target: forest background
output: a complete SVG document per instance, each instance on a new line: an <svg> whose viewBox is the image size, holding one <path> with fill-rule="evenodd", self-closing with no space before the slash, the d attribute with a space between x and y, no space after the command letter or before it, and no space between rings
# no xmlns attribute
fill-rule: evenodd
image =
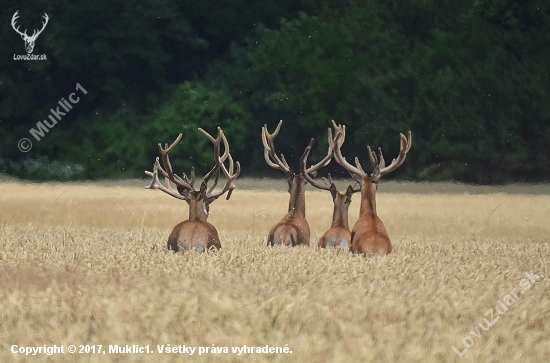
<svg viewBox="0 0 550 363"><path fill-rule="evenodd" d="M358 155L367 167L367 145L382 148L388 160L399 152L398 133L413 130L414 144L405 166L391 176L403 179L434 181L448 180L484 184L550 181L550 2L539 0L445 0L367 0L195 1L145 0L76 2L41 0L25 1L1 1L0 114L0 173L33 180L64 180L144 177L143 170L152 168L158 143L172 142L181 131L185 136L173 155L175 170L188 172L193 165L199 174L212 167L211 145L196 129L201 127L212 133L220 125L228 137L234 158L241 162L244 176L275 176L265 164L259 129L266 123L272 131L280 119L285 120L277 145L293 167L312 136L316 141L311 160L326 152L326 131L332 119L347 126L348 134L342 152L350 158ZM13 60L17 55L26 53L23 41L13 29L10 21L17 10L20 31L39 29L46 13L50 21L37 39L33 55L45 54L48 60L34 61ZM81 98L38 142L28 131L44 121L74 91ZM17 145L23 137L32 141L32 149L23 153ZM346 174L333 162L328 170L342 178ZM78 83L87 94L75 90Z"/></svg>

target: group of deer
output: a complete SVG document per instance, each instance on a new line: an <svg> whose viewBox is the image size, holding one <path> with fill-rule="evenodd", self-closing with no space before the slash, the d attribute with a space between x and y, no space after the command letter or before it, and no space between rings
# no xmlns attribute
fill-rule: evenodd
<svg viewBox="0 0 550 363"><path fill-rule="evenodd" d="M388 254L393 250L386 230L376 211L376 190L382 176L395 170L402 165L412 144L411 131L407 137L400 133L400 153L387 167L380 148L377 155L367 146L369 157L374 168L371 175L365 172L356 156L355 166L350 164L341 153L341 147L345 140L346 126L338 125L333 121L334 135L331 128L328 129L328 153L322 160L307 168L307 161L315 140L312 139L300 158L300 173L294 173L281 153L279 157L275 151L274 140L281 129L282 119L273 133L269 133L265 124L262 129L262 140L264 147L264 156L268 165L275 169L282 171L287 175L290 195L288 214L268 232L268 246L293 246L310 244L310 231L305 212L305 187L307 183L319 189L331 191L334 207L331 227L319 240L318 246L324 248L340 247L359 254ZM222 130L218 126L218 135L216 139L199 127L199 131L211 141L214 147L214 166L203 178L197 191L194 186L195 176L193 169L189 178L184 174L180 177L174 173L169 158L169 154L183 137L181 133L170 146L158 144L163 166L161 167L158 156L152 172L145 171L152 179L149 189L158 189L178 199L185 200L189 206L189 219L175 226L168 240L168 248L174 251L192 250L203 251L211 248L220 249L221 245L217 231L214 226L207 222L210 204L225 193L229 199L241 170L239 162L234 163L226 137ZM345 193L340 193L329 175L323 182L314 179L318 171L329 164L332 158L350 173L355 184L348 186ZM361 200L359 217L352 231L348 228L348 211L352 196L355 192L361 192ZM214 192L221 172L225 175L226 183L221 190ZM166 178L166 186L159 182L158 171ZM207 184L213 178L214 182L209 188ZM223 141L224 153L220 156ZM171 187L170 181L176 186L175 190Z"/></svg>

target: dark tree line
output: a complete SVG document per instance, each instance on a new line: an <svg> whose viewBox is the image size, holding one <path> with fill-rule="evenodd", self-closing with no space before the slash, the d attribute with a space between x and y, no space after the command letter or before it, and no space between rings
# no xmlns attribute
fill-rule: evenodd
<svg viewBox="0 0 550 363"><path fill-rule="evenodd" d="M27 2L3 1L1 39L4 51L0 64L0 172L33 179L69 179L143 176L143 170L150 167L157 153L156 143L173 141L180 131L185 139L174 153L177 168L189 169L193 164L201 173L209 167L211 154L208 143L196 130L200 126L212 132L220 125L230 140L233 155L243 165L243 175L262 175L269 172L264 161L259 131L264 123L273 128L280 118L285 121L277 144L293 167L311 137L317 140L312 158L319 157L326 149L326 130L332 118L349 128L344 153L359 156L367 167L366 145L381 146L389 158L397 153L399 132L413 131L414 143L405 168L396 173L402 178L421 180L456 180L481 183L550 181L550 3L541 0L393 1L370 0L356 1L303 0L299 1L188 1L146 0L79 2L37 0ZM39 28L44 11L50 18L48 25L37 39L34 54L47 54L47 61L14 61L14 54L26 54L22 38L11 28L11 18L18 9L20 30ZM29 132L75 90L77 82L88 91L38 142ZM27 154L18 150L18 141L26 136L34 143ZM344 174L335 165L333 172Z"/></svg>

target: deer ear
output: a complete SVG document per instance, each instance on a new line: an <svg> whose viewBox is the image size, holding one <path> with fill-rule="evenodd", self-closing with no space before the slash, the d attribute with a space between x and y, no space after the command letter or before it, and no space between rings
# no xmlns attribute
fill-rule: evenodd
<svg viewBox="0 0 550 363"><path fill-rule="evenodd" d="M346 201L347 203L351 203L351 198L354 192L353 187L350 185L349 185L346 191Z"/></svg>
<svg viewBox="0 0 550 363"><path fill-rule="evenodd" d="M338 191L336 186L333 182L330 186L330 190L333 200L336 199L337 195L338 195Z"/></svg>
<svg viewBox="0 0 550 363"><path fill-rule="evenodd" d="M189 201L190 197L189 192L188 190L180 186L178 186L177 189L178 192L184 197L186 201Z"/></svg>
<svg viewBox="0 0 550 363"><path fill-rule="evenodd" d="M206 196L207 188L207 184L204 182L202 182L200 188L200 194L203 198L204 197Z"/></svg>

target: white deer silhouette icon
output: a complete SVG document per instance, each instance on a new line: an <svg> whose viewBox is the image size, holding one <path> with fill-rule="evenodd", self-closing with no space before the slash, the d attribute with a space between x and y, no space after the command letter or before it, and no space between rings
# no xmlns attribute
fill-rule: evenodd
<svg viewBox="0 0 550 363"><path fill-rule="evenodd" d="M19 16L18 15L18 9L13 15L11 23L14 30L19 34L20 34L25 43L25 47L28 54L32 53L35 45L35 42L37 38L45 28L47 24L49 19L47 14L45 12L43 17L46 21L42 23L42 29L38 31L39 30L34 30L33 35L29 37L26 33L26 28L24 32L19 31L19 27L16 27L16 20Z"/></svg>

